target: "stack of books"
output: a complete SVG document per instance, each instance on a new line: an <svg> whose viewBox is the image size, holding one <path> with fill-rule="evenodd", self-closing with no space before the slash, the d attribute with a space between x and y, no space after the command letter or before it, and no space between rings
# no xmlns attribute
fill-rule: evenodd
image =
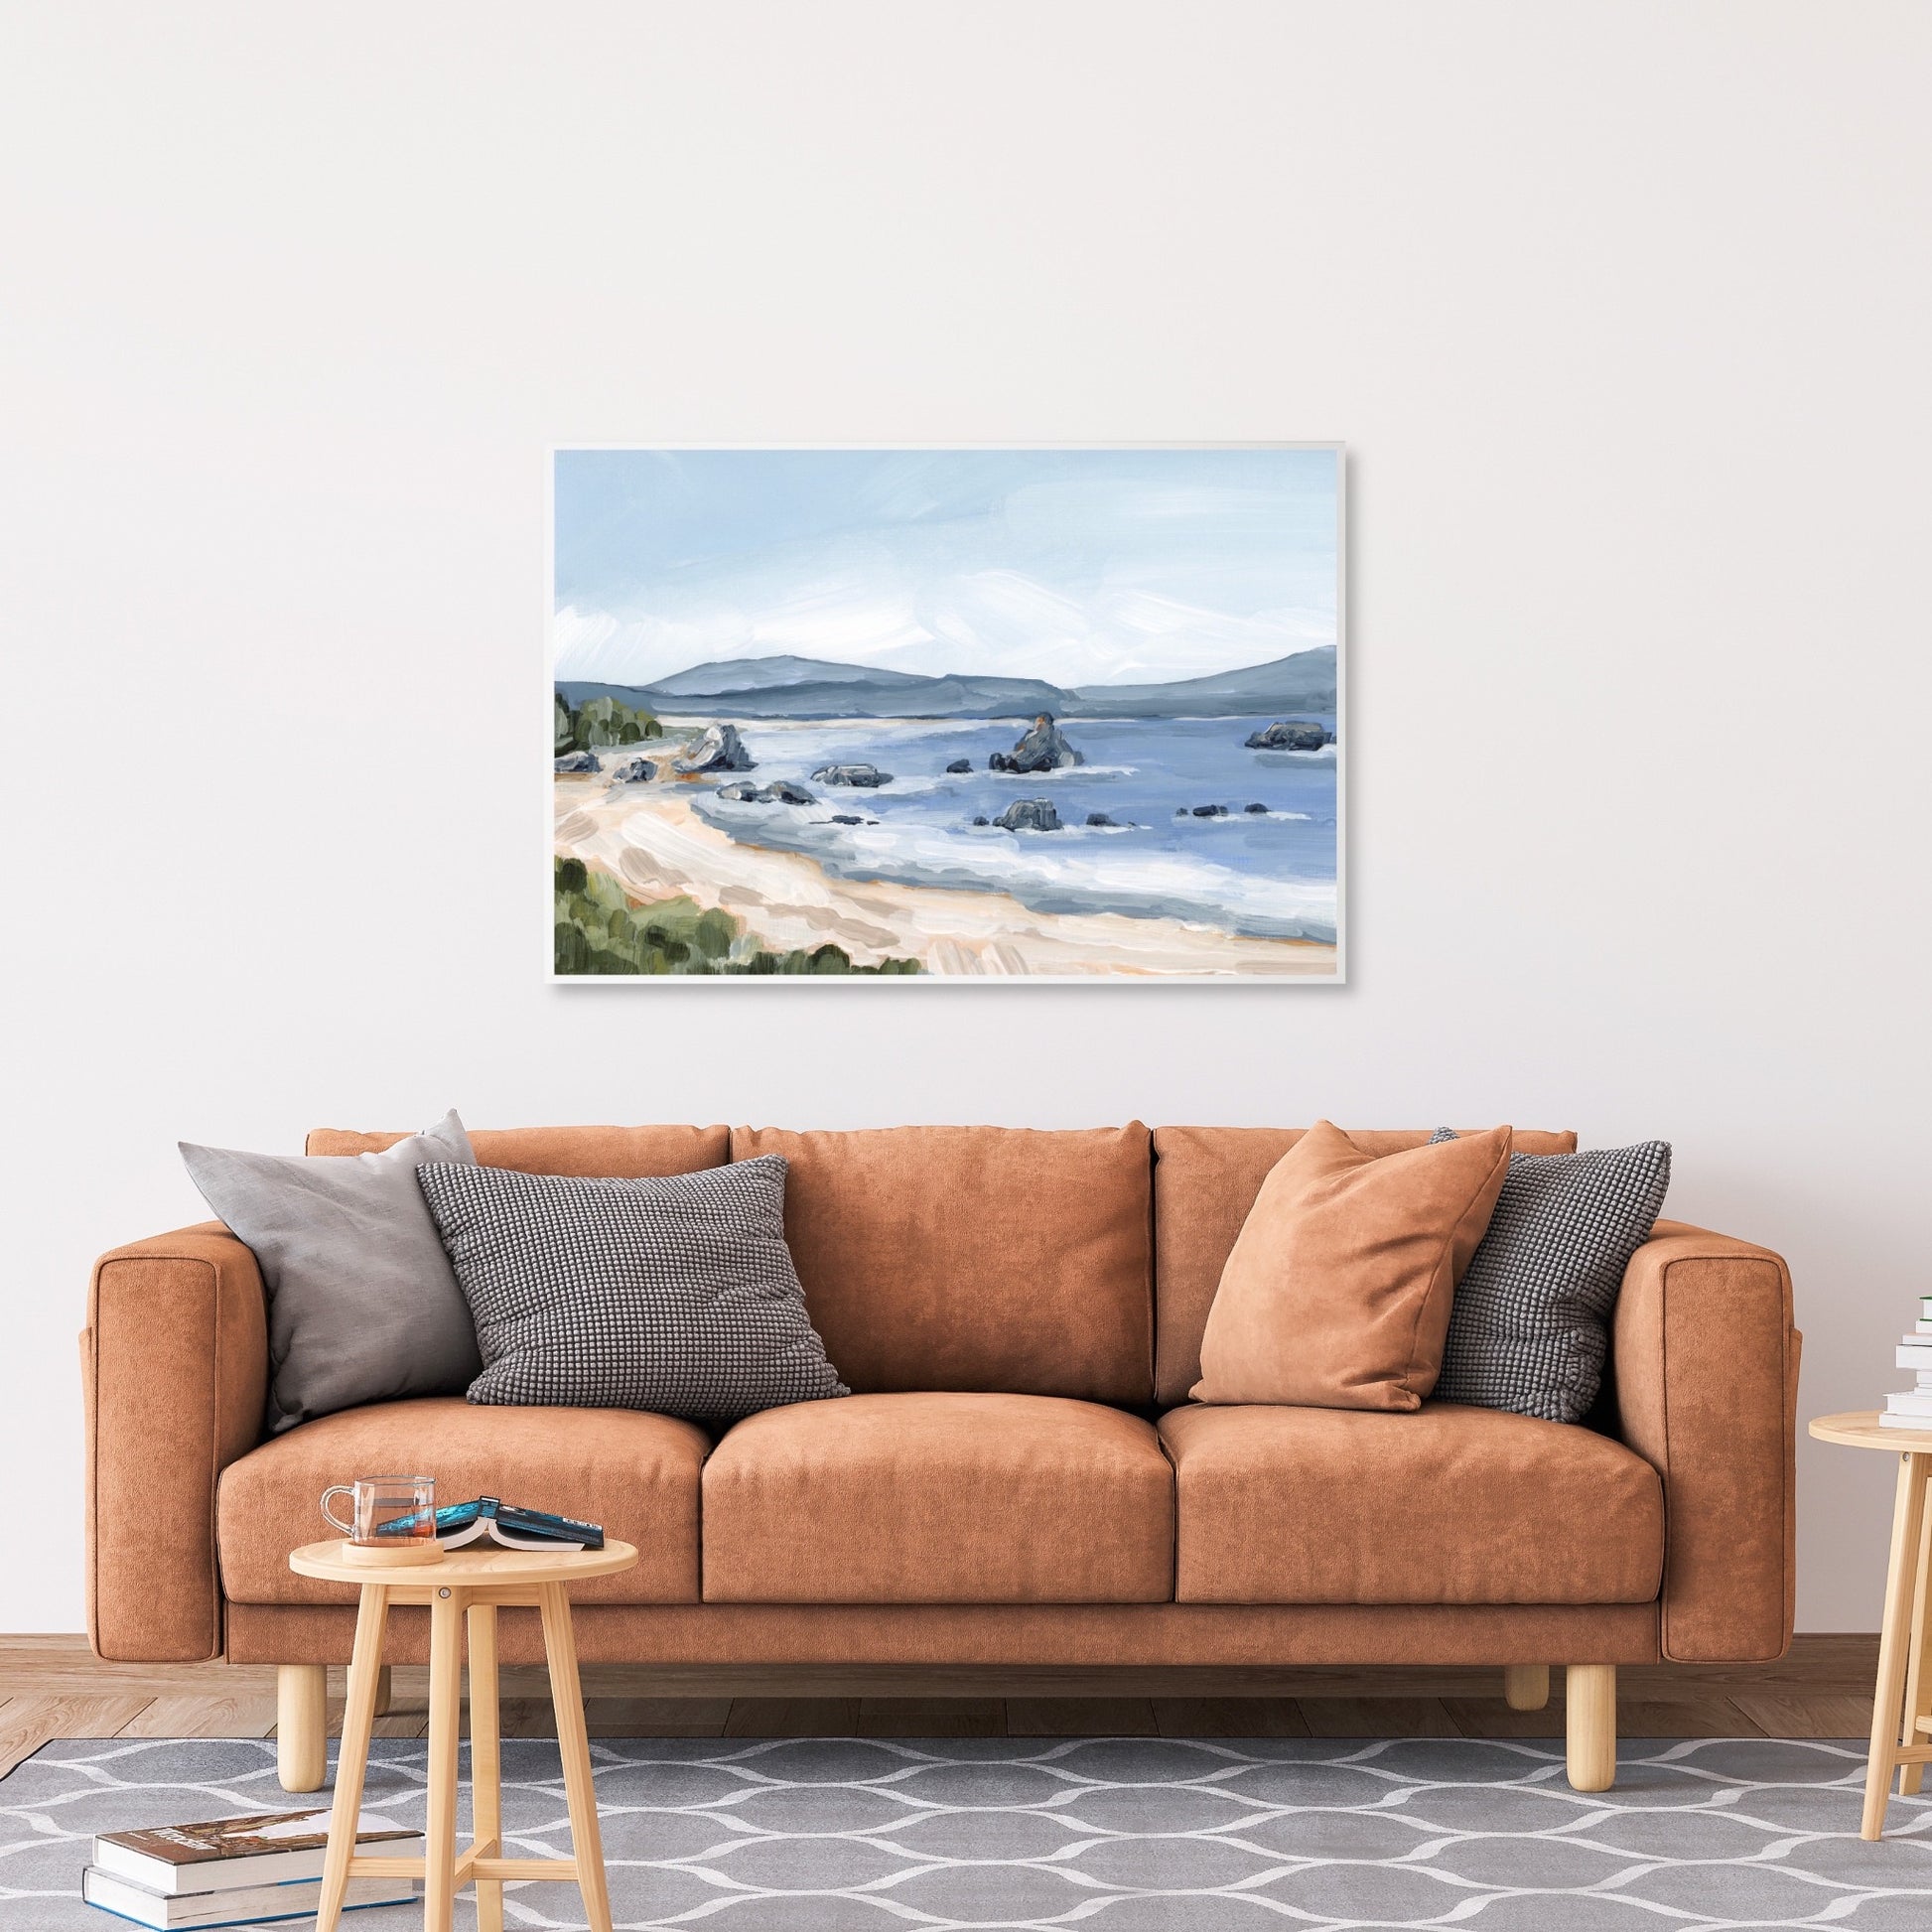
<svg viewBox="0 0 1932 1932"><path fill-rule="evenodd" d="M1932 1432L1932 1296L1919 1297L1919 1314L1912 1331L1903 1336L1896 1352L1896 1366L1915 1370L1915 1386L1912 1390L1887 1395L1885 1411L1878 1418L1881 1426Z"/></svg>
<svg viewBox="0 0 1932 1932"><path fill-rule="evenodd" d="M314 1915L318 1908L329 1813L324 1809L290 1813L252 1815L100 1835L92 1841L92 1861L82 1875L82 1898L91 1905L161 1932L240 1924ZM422 1858L423 1836L365 1812L358 1820L357 1848L380 1844L383 1857ZM350 1878L345 1904L350 1908L413 1902L418 1894L413 1879Z"/></svg>

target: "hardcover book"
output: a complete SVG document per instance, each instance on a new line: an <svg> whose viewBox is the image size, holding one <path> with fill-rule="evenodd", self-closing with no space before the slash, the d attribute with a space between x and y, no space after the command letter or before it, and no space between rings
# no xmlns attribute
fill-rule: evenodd
<svg viewBox="0 0 1932 1932"><path fill-rule="evenodd" d="M95 1836L91 1863L101 1871L131 1880L150 1891L167 1895L207 1892L322 1877L327 1839L328 1810L312 1809L289 1813L244 1815L197 1823L149 1828ZM383 1844L389 1856L422 1857L422 1835L367 1812L358 1819L357 1846Z"/></svg>
<svg viewBox="0 0 1932 1932"><path fill-rule="evenodd" d="M123 1876L89 1865L82 1874L81 1896L87 1904L161 1932L207 1932L207 1928L313 1916L319 1909L321 1878L242 1885L205 1892L158 1893ZM347 1881L344 1909L416 1902L417 1888L413 1880L357 1877Z"/></svg>

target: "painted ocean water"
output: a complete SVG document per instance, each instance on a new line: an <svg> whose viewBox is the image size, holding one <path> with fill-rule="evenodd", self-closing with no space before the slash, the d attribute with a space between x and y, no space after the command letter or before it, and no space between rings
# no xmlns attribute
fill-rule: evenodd
<svg viewBox="0 0 1932 1932"><path fill-rule="evenodd" d="M717 795L733 773L686 793L700 816L740 843L804 854L841 879L1004 893L1039 912L1102 912L1170 918L1241 935L1333 942L1336 934L1337 747L1307 753L1249 751L1243 742L1278 714L1207 719L1058 719L1085 763L1047 773L1008 774L986 768L992 752L1011 752L1026 724L1012 720L734 720L757 764L752 781L792 780L815 794L815 806L742 803ZM1016 799L1049 798L1064 829L1012 832L992 824ZM892 784L866 790L814 781L811 772L828 763L870 763L894 774ZM702 726L720 713L684 721L666 718L667 729ZM949 775L947 763L969 759L972 770ZM1225 807L1226 816L1195 816L1205 804ZM1087 827L1090 813L1111 818L1113 827ZM1333 715L1298 712L1334 730Z"/></svg>

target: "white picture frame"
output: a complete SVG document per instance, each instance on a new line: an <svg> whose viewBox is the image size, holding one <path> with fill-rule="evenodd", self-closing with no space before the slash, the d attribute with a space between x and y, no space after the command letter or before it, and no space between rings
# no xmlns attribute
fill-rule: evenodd
<svg viewBox="0 0 1932 1932"><path fill-rule="evenodd" d="M1336 442L1236 443L552 446L546 461L545 672L557 750L546 790L553 917L548 976L556 983L1345 985L1347 969L1346 447ZM1048 726L1082 765L989 777L981 759L1026 751L1033 728L1016 695L1028 668L1104 663L1122 611L1119 662L1160 671L1285 644L1276 655L1181 677L1034 678L1070 702ZM1120 714L1107 685L1165 690L1217 678L1242 701L1223 715ZM1245 730L1301 720L1332 734L1326 747L1248 748ZM1053 803L1058 832L989 822L1001 797ZM856 764L916 766L876 789L823 783L807 774ZM1271 689L1316 691L1312 667L1331 652L1330 704L1254 704ZM991 587L1007 597L983 663L970 601ZM752 768L679 769L731 738ZM1166 647L1134 598L1180 630L1197 611L1196 634ZM1036 653L1025 625L1029 594L1045 613ZM985 688L1000 694L984 718L958 709ZM1280 498L1282 557L1269 557L1271 503ZM1213 559L1224 554L1230 594L1215 604ZM1192 778L1218 816L1204 817L1185 801ZM1195 588L1196 602L1161 595L1170 581ZM835 702L813 695L831 674L843 680ZM1305 600L1278 621L1283 587ZM1221 724L1245 731L1223 748L1212 736ZM596 771L555 768L588 752ZM1114 504L1125 536L1105 549ZM772 790L811 804L733 795ZM629 737L647 718L663 736Z"/></svg>

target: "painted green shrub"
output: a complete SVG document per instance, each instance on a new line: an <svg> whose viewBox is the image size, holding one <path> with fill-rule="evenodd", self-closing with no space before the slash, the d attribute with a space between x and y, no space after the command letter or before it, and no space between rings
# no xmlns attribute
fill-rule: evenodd
<svg viewBox="0 0 1932 1932"><path fill-rule="evenodd" d="M572 709L561 691L554 691L554 747L556 755L631 745L664 736L661 723L649 713L638 711L608 695L588 699L583 706Z"/></svg>
<svg viewBox="0 0 1932 1932"><path fill-rule="evenodd" d="M919 972L915 959L889 959L874 967L858 966L836 945L778 953L764 949L737 917L719 908L702 909L687 897L641 903L632 900L610 875L592 871L574 857L555 860L555 971L568 976L712 975L847 975L896 976Z"/></svg>

